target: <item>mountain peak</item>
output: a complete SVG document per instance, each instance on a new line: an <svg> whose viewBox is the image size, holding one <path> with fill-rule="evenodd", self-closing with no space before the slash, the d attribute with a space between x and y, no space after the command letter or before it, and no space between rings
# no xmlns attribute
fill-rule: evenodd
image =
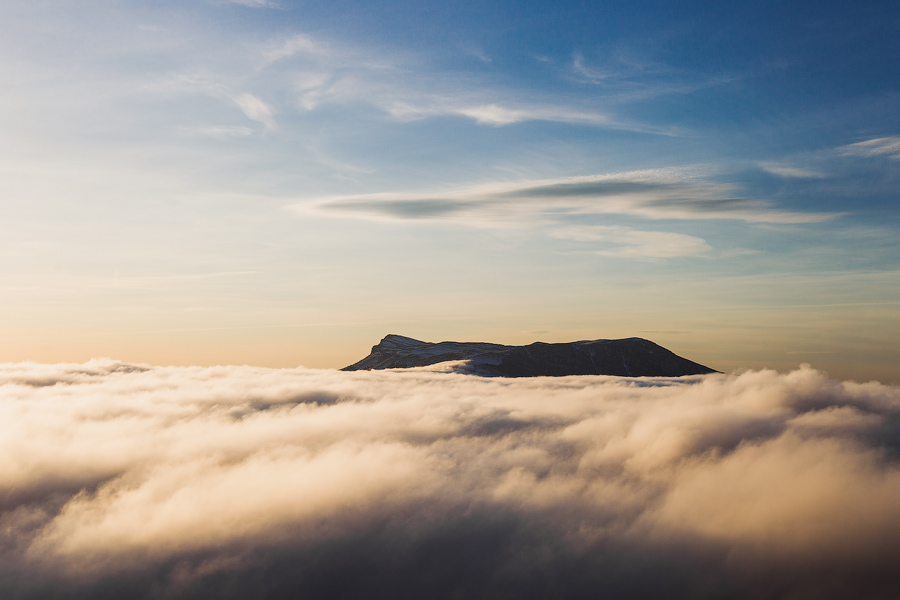
<svg viewBox="0 0 900 600"><path fill-rule="evenodd" d="M387 334L376 347L397 347L399 348L420 346L428 344L425 342L404 336L395 334Z"/></svg>
<svg viewBox="0 0 900 600"><path fill-rule="evenodd" d="M602 339L560 343L536 342L522 347L483 342L426 342L395 334L387 334L372 350L369 356L342 369L348 371L422 367L450 361L456 362L450 370L474 375L511 377L585 375L607 375L632 377L653 376L669 377L713 373L717 371L679 356L649 340L634 337L614 340Z"/></svg>

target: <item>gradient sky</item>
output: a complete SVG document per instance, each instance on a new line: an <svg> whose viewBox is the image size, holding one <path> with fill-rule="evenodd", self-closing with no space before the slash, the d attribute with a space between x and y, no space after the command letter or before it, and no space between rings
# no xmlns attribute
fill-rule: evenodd
<svg viewBox="0 0 900 600"><path fill-rule="evenodd" d="M340 367L358 360L387 332L433 341L449 339L519 343L641 336L721 371L768 367L785 370L806 362L836 377L900 382L900 46L900 6L895 2L459 2L238 0L81 1L5 0L0 6L0 261L0 361L83 361L95 355L158 364Z"/></svg>

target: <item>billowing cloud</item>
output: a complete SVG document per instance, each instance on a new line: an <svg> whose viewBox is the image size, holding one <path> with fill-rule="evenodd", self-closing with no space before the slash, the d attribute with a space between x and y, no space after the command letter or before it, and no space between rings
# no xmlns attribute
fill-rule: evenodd
<svg viewBox="0 0 900 600"><path fill-rule="evenodd" d="M567 178L494 184L440 192L417 194L371 194L322 199L316 205L319 210L363 216L400 219L433 218L454 218L470 222L555 216L566 214L616 214L652 219L694 220L699 219L726 219L757 223L817 223L838 217L835 213L794 212L779 209L762 200L743 198L735 185L715 181L675 169L664 169ZM307 210L306 205L296 205L297 210Z"/></svg>
<svg viewBox="0 0 900 600"><path fill-rule="evenodd" d="M769 371L672 379L592 377L487 379L425 369L367 372L239 367L154 367L99 360L79 365L8 364L0 366L0 588L5 598L434 597L611 598L805 598L892 597L900 593L895 560L900 552L900 387L834 381L807 367L785 375Z"/></svg>

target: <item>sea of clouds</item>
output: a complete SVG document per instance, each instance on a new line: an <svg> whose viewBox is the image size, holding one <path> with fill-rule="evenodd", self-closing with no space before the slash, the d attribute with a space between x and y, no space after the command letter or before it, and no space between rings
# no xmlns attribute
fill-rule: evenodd
<svg viewBox="0 0 900 600"><path fill-rule="evenodd" d="M874 383L838 382L807 366L787 374L765 371L671 379L596 377L493 379L422 369L364 372L246 367L155 367L99 359L83 364L0 364L0 597L13 598L878 598L900 597L900 388Z"/></svg>

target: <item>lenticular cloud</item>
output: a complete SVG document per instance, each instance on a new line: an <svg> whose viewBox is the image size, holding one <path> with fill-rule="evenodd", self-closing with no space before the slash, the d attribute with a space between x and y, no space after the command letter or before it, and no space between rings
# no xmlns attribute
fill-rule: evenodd
<svg viewBox="0 0 900 600"><path fill-rule="evenodd" d="M424 370L365 372L240 367L176 368L94 361L79 365L5 364L0 367L0 589L3 598L723 598L876 598L900 596L900 389L875 383L836 382L807 367L785 375L769 371L672 379L593 377L490 379Z"/></svg>

